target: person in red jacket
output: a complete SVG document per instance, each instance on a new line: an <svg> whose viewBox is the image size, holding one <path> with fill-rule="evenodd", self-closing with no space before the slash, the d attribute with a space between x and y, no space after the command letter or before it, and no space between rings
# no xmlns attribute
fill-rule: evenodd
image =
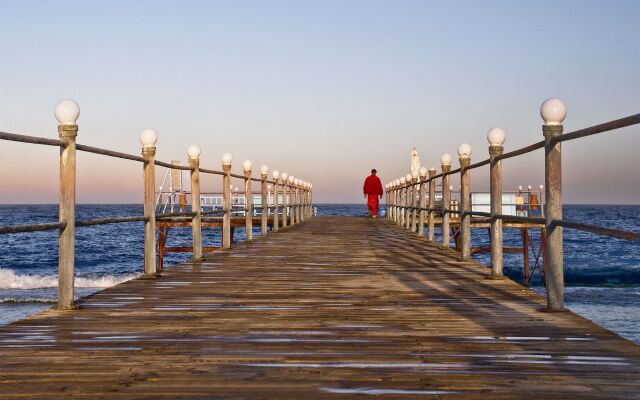
<svg viewBox="0 0 640 400"><path fill-rule="evenodd" d="M373 218L377 218L378 214L379 204L379 198L381 198L383 194L383 190L381 180L377 177L377 173L376 169L371 169L371 175L366 178L364 182L363 189L364 196L367 200L369 215L373 217Z"/></svg>

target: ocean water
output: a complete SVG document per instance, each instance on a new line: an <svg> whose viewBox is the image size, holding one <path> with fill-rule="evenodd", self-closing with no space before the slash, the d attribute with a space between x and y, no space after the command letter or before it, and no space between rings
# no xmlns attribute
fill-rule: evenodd
<svg viewBox="0 0 640 400"><path fill-rule="evenodd" d="M564 229L565 259L566 305L572 310L635 342L640 344L640 244ZM57 271L57 230L31 233L0 235L0 325L20 319L53 305L56 297ZM139 222L77 228L76 242L76 295L80 297L140 275L143 269L143 224ZM567 205L564 210L565 219L640 232L640 206L596 205ZM57 205L0 205L0 225L57 222ZM78 205L77 220L116 216L142 215L142 205ZM544 294L540 271L542 261L539 256L540 236L539 230L530 230L531 247L532 285L537 292ZM365 216L367 211L365 205L317 204L318 215L336 215ZM522 254L506 254L504 262L505 274L520 283L523 279ZM190 229L173 229L168 245L190 245ZM522 236L519 230L505 229L505 246L521 246ZM474 228L472 238L474 246L489 246L488 231ZM165 257L165 268L189 258L189 253L167 253ZM217 231L204 231L204 245L218 246L221 240ZM485 265L489 264L489 254L477 254L473 257ZM237 229L237 239L242 240L244 235L243 229ZM441 237L440 232L436 229L436 241ZM261 234L256 227L254 236ZM535 261L538 256L538 268Z"/></svg>

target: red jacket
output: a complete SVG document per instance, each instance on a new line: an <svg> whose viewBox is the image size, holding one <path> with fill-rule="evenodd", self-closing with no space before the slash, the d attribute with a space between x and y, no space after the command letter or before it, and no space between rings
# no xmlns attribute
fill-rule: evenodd
<svg viewBox="0 0 640 400"><path fill-rule="evenodd" d="M381 181L376 175L369 175L365 180L363 187L363 193L367 195L372 195L383 196L383 190L382 186Z"/></svg>

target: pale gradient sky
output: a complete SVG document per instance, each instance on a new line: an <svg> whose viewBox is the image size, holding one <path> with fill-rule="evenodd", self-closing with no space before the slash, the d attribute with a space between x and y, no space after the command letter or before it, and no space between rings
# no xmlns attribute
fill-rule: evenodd
<svg viewBox="0 0 640 400"><path fill-rule="evenodd" d="M640 1L470 1L466 2L380 1L16 1L0 0L0 130L44 137L58 137L52 108L60 98L73 98L81 105L79 143L139 154L138 133L149 126L159 132L158 159L185 159L188 144L201 144L203 167L219 169L221 153L232 152L236 172L245 158L314 182L317 202L361 202L361 182L373 166L379 170L384 183L408 172L410 148L417 146L424 166L437 166L441 153L454 153L461 142L472 144L474 161L487 158L486 131L496 125L507 130L506 152L542 139L539 105L547 97L559 97L568 107L565 132L640 112ZM563 144L564 190L566 203L640 203L640 127ZM0 203L57 203L57 152L55 148L0 142ZM137 163L81 153L78 163L78 202L140 202L142 198L141 167ZM504 163L505 189L542 183L544 155L540 152ZM488 181L486 168L472 175L472 190L486 190ZM214 178L207 179L204 190L215 189Z"/></svg>

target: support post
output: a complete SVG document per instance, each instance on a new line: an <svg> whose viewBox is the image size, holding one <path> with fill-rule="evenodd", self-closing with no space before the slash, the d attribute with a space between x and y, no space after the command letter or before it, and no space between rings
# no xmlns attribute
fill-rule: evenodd
<svg viewBox="0 0 640 400"><path fill-rule="evenodd" d="M264 236L267 234L268 228L269 201L268 190L268 175L268 171L264 166L261 170L261 202L262 206L261 215L261 235Z"/></svg>
<svg viewBox="0 0 640 400"><path fill-rule="evenodd" d="M153 130L147 129L141 133L141 143L143 144L142 155L145 159L144 166L144 214L146 218L145 227L144 252L144 274L148 277L155 276L157 271L156 262L156 234L155 205L155 159L156 149L155 144L157 140L157 136Z"/></svg>
<svg viewBox="0 0 640 400"><path fill-rule="evenodd" d="M289 201L288 196L288 188L286 176L287 175L283 175L283 209L282 228L286 228L288 224L288 205Z"/></svg>
<svg viewBox="0 0 640 400"><path fill-rule="evenodd" d="M550 143L553 138L562 134L563 125L552 125L544 124L543 129L545 140L545 217L546 242L545 257L547 261L547 269L545 275L547 298L547 310L552 311L564 310L564 282L563 259L563 240L562 227L553 223L554 220L562 221L562 196L561 165L561 143Z"/></svg>
<svg viewBox="0 0 640 400"><path fill-rule="evenodd" d="M195 153L189 154L189 164L191 168L190 174L191 180L191 206L192 210L195 214L192 218L192 233L193 261L201 261L203 256L202 251L201 207L200 202L200 190L199 167L199 160L200 150L198 147L197 156Z"/></svg>
<svg viewBox="0 0 640 400"><path fill-rule="evenodd" d="M279 228L279 176L275 170L273 174L274 184L274 199L273 222L273 226L272 228L274 232L278 232Z"/></svg>
<svg viewBox="0 0 640 400"><path fill-rule="evenodd" d="M395 184L393 181L391 184L389 198L390 196L390 205L389 210L390 208L390 213L389 217L392 222L395 222L395 209L396 205L395 201L396 197L396 189Z"/></svg>
<svg viewBox="0 0 640 400"><path fill-rule="evenodd" d="M302 206L302 191L300 187L296 185L296 204L297 202L296 209L296 215L295 219L298 224L302 222L301 216Z"/></svg>
<svg viewBox="0 0 640 400"><path fill-rule="evenodd" d="M292 226L295 224L295 209L297 201L296 196L296 190L294 185L292 181L289 189L290 196L289 219L289 225Z"/></svg>
<svg viewBox="0 0 640 400"><path fill-rule="evenodd" d="M392 217L391 219L393 223L397 222L397 187L394 182L394 185L392 189L391 198L392 205L391 209Z"/></svg>
<svg viewBox="0 0 640 400"><path fill-rule="evenodd" d="M469 154L459 151L460 156L459 160L461 168L460 179L461 183L460 204L460 214L461 227L460 231L461 243L461 259L465 261L469 260L471 256L471 215L468 213L472 211L470 188L470 171L468 168L470 164L470 150Z"/></svg>
<svg viewBox="0 0 640 400"><path fill-rule="evenodd" d="M302 192L303 206L302 211L302 215L301 217L302 221L306 221L308 218L308 190L305 183L303 187Z"/></svg>
<svg viewBox="0 0 640 400"><path fill-rule="evenodd" d="M422 168L419 170L420 174L419 180L420 178L419 195L419 205L420 211L419 209L418 233L417 231L419 237L424 237L425 213L424 209L426 206L426 169Z"/></svg>
<svg viewBox="0 0 640 400"><path fill-rule="evenodd" d="M450 216L449 212L451 199L450 182L450 175L444 175L442 178L442 222L441 226L442 232L442 247L449 247L450 235ZM441 167L443 173L448 173L451 169L451 164L446 165L444 163Z"/></svg>
<svg viewBox="0 0 640 400"><path fill-rule="evenodd" d="M491 219L490 234L491 256L491 279L503 279L503 228L502 219L495 217L499 214L502 214L502 174L501 161L495 158L503 154L504 132L499 128L495 128L489 131L488 137L490 144L489 150L490 160L490 197Z"/></svg>
<svg viewBox="0 0 640 400"><path fill-rule="evenodd" d="M406 187L405 189L406 182L406 180L403 184L401 181L401 186L399 190L399 214L398 223L400 226L404 226L405 208L405 195Z"/></svg>
<svg viewBox="0 0 640 400"><path fill-rule="evenodd" d="M416 209L418 205L417 199L417 195L421 186L422 185L418 185L419 176L413 176L412 179L413 187L412 185L411 196L412 196L411 201L411 215L410 232L416 232L417 226L417 222L418 213Z"/></svg>
<svg viewBox="0 0 640 400"><path fill-rule="evenodd" d="M401 192L401 188L399 183L397 183L394 190L394 222L399 225L400 215L400 208L401 202L400 204L401 198L400 199Z"/></svg>
<svg viewBox="0 0 640 400"><path fill-rule="evenodd" d="M57 309L74 309L75 241L75 222L76 166L76 140L78 129L76 122L79 115L79 106L72 100L63 100L55 107L55 115L59 123L58 127L59 137L61 141L59 164L60 168L60 187L59 220L61 227L59 231L58 289L58 298Z"/></svg>
<svg viewBox="0 0 640 400"><path fill-rule="evenodd" d="M253 240L253 197L251 191L251 172L252 172L251 168L247 169L245 165L244 171L245 201L245 233L247 242Z"/></svg>
<svg viewBox="0 0 640 400"><path fill-rule="evenodd" d="M395 195L394 204L395 202L394 211L394 221L396 224L400 224L401 214L401 191L402 189L399 182L396 186L394 197Z"/></svg>
<svg viewBox="0 0 640 400"><path fill-rule="evenodd" d="M411 224L411 220L412 208L411 208L413 204L412 199L414 192L413 180L409 174L409 179L407 179L406 197L405 204L405 215L404 228L409 231Z"/></svg>
<svg viewBox="0 0 640 400"><path fill-rule="evenodd" d="M231 211L232 207L231 202L231 175L230 177L231 169L231 161L230 156L226 160L223 155L223 173L224 171L223 180L223 212L222 247L226 249L230 248L232 239L231 236Z"/></svg>
<svg viewBox="0 0 640 400"><path fill-rule="evenodd" d="M434 213L433 209L435 208L435 184L436 186L435 178L436 172L435 168L430 168L428 172L429 176L429 192L428 207L429 211L428 214L428 240L432 242L434 241L434 232L435 222Z"/></svg>

